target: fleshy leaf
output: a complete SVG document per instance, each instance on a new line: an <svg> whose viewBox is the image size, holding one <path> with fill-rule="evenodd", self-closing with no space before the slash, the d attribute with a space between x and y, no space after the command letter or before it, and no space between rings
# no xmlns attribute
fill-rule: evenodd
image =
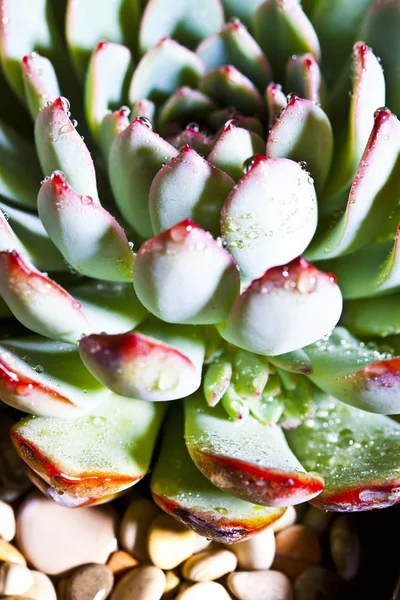
<svg viewBox="0 0 400 600"><path fill-rule="evenodd" d="M294 351L317 340L331 330L339 320L342 307L342 295L334 277L318 270L301 257L293 261L287 265L270 269L260 278L254 281L250 285L235 302L226 323L219 327L221 335L229 342L249 351L268 356L273 356Z"/></svg>
<svg viewBox="0 0 400 600"><path fill-rule="evenodd" d="M272 159L257 154L246 174L235 187L224 204L221 215L221 231L228 244L228 248L234 257L245 277L252 279L262 276L267 269L289 262L302 253L308 245L314 234L317 222L316 196L312 179L296 162L284 158Z"/></svg>
<svg viewBox="0 0 400 600"><path fill-rule="evenodd" d="M198 153L204 156L208 155L212 149L214 144L214 139L208 136L197 129L197 126L193 127L189 124L180 134L170 139L171 145L178 150L187 144L191 147Z"/></svg>
<svg viewBox="0 0 400 600"><path fill-rule="evenodd" d="M310 379L319 387L327 393L333 395L341 401L366 411L384 414L400 414L400 358L380 350L378 346L370 346L364 342L360 342L341 327L337 327L331 335L309 346L304 349L311 361L313 370Z"/></svg>
<svg viewBox="0 0 400 600"><path fill-rule="evenodd" d="M208 162L230 175L237 182L244 174L244 166L247 160L256 154L264 152L265 145L264 141L258 134L238 126L240 122L233 118L225 125L224 129L207 158Z"/></svg>
<svg viewBox="0 0 400 600"><path fill-rule="evenodd" d="M229 543L239 541L269 526L284 513L284 508L271 508L254 505L229 495L213 485L196 467L190 457L184 443L182 419L179 408L169 413L159 457L153 470L151 480L151 492L156 503L164 510L200 534L216 542Z"/></svg>
<svg viewBox="0 0 400 600"><path fill-rule="evenodd" d="M205 373L203 384L203 389L205 398L208 405L212 407L216 406L225 393L230 383L232 375L232 363L223 357L217 359L209 365Z"/></svg>
<svg viewBox="0 0 400 600"><path fill-rule="evenodd" d="M344 511L358 511L388 507L400 501L399 486L400 457L399 452L400 425L391 419L381 415L375 415L353 408L322 394L313 421L303 423L299 428L285 432L289 445L307 469L316 469L324 477L325 487L320 496L313 500L313 504L325 510Z"/></svg>
<svg viewBox="0 0 400 600"><path fill-rule="evenodd" d="M282 86L279 84L272 83L266 88L265 95L266 101L268 109L268 118L269 128L272 128L277 118L280 114L287 104L287 98L282 91Z"/></svg>
<svg viewBox="0 0 400 600"><path fill-rule="evenodd" d="M134 273L134 287L139 299L148 310L159 318L170 323L191 324L211 324L224 320L228 315L234 301L239 293L239 272L231 256L222 246L222 242L214 239L210 233L203 230L187 218L168 230L144 243L139 250L135 260Z"/></svg>
<svg viewBox="0 0 400 600"><path fill-rule="evenodd" d="M219 0L204 0L200 3L196 0L182 0L172 3L167 0L149 0L143 15L140 30L139 39L141 51L146 52L163 37L167 36L175 39L188 48L194 49L202 39L219 30L224 20L223 8Z"/></svg>
<svg viewBox="0 0 400 600"><path fill-rule="evenodd" d="M112 144L116 137L129 126L130 122L128 117L130 112L128 107L123 107L118 110L105 115L100 125L99 134L99 143L106 163L108 163L109 155Z"/></svg>
<svg viewBox="0 0 400 600"><path fill-rule="evenodd" d="M129 100L131 104L146 97L156 103L164 103L168 96L182 86L197 87L198 82L204 72L204 65L197 55L170 38L163 38L145 54L135 69L129 89Z"/></svg>
<svg viewBox="0 0 400 600"><path fill-rule="evenodd" d="M400 334L400 294L396 293L388 296L373 298L366 298L359 300L352 300L345 302L343 312L341 318L341 324L357 335L364 336L374 336L385 337L389 335Z"/></svg>
<svg viewBox="0 0 400 600"><path fill-rule="evenodd" d="M221 0L225 10L226 17L230 19L238 19L248 27L252 26L251 25L252 17L255 12L260 5L265 1L263 0L247 0L244 3L243 0Z"/></svg>
<svg viewBox="0 0 400 600"><path fill-rule="evenodd" d="M300 349L289 353L286 353L272 357L270 357L270 362L274 365L291 373L310 374L312 373L312 367L311 362L304 350Z"/></svg>
<svg viewBox="0 0 400 600"><path fill-rule="evenodd" d="M283 80L284 72L287 61L292 55L310 52L318 61L320 57L320 50L318 38L311 24L297 0L266 0L253 15L252 22L252 27L255 37L271 63L273 71L278 80Z"/></svg>
<svg viewBox="0 0 400 600"><path fill-rule="evenodd" d="M196 51L204 63L207 71L219 67L226 65L232 65L237 68L240 72L251 80L258 88L262 92L268 84L271 79L271 70L268 62L263 52L260 47L244 26L238 20L225 24L221 31L210 36L201 42Z"/></svg>
<svg viewBox="0 0 400 600"><path fill-rule="evenodd" d="M301 98L310 100L317 104L324 103L325 90L321 75L321 71L317 62L312 54L308 53L300 56L293 56L288 63L286 67L286 82L285 86L291 93L295 93Z"/></svg>
<svg viewBox="0 0 400 600"><path fill-rule="evenodd" d="M119 44L102 41L97 44L91 56L85 81L85 108L86 118L91 132L95 140L99 138L100 126L108 110L114 109L121 105L127 85L127 79L131 72L132 66L131 54L128 48Z"/></svg>
<svg viewBox="0 0 400 600"><path fill-rule="evenodd" d="M97 204L88 196L80 196L68 183L62 172L57 171L52 174L51 178L43 183L38 196L38 204L39 212L42 222L53 241L70 265L80 273L90 277L112 281L132 281L134 256L122 227L118 223L107 211Z"/></svg>
<svg viewBox="0 0 400 600"><path fill-rule="evenodd" d="M307 252L307 256L315 260L326 259L353 252L363 247L373 240L386 223L398 205L400 194L400 123L396 116L386 109L376 111L374 127L363 155L351 188L346 211L338 222L332 226L320 231L313 241L310 248Z"/></svg>
<svg viewBox="0 0 400 600"><path fill-rule="evenodd" d="M2 251L0 255L0 294L18 320L26 327L34 332L53 339L66 342L77 342L81 336L89 332L90 326L79 302L74 299L68 292L48 277L36 270L33 266L28 264L16 251Z"/></svg>
<svg viewBox="0 0 400 600"><path fill-rule="evenodd" d="M87 147L69 117L69 102L60 96L51 105L47 106L38 114L35 124L35 138L38 155L44 174L49 177L54 170L61 170L72 187L80 194L90 196L95 202L99 202L98 197L95 171L92 158Z"/></svg>
<svg viewBox="0 0 400 600"><path fill-rule="evenodd" d="M99 40L105 40L119 44L131 46L137 35L140 12L140 0L109 0L100 7L97 0L86 0L82 3L78 0L68 0L66 19L66 36L70 54L78 74L83 80L89 63L92 52Z"/></svg>
<svg viewBox="0 0 400 600"><path fill-rule="evenodd" d="M33 145L4 123L0 122L0 194L5 200L31 209L36 207L37 190L41 177L41 171Z"/></svg>
<svg viewBox="0 0 400 600"><path fill-rule="evenodd" d="M170 96L160 110L158 121L160 126L176 121L184 125L187 124L195 118L198 120L203 120L215 109L215 105L209 97L197 90L185 86L178 89L175 93Z"/></svg>
<svg viewBox="0 0 400 600"><path fill-rule="evenodd" d="M131 226L143 237L149 237L153 235L148 208L148 196L152 180L162 165L176 155L177 151L169 144L154 132L137 117L128 127L117 136L110 150L109 167L109 175L115 198L122 215Z"/></svg>
<svg viewBox="0 0 400 600"><path fill-rule="evenodd" d="M2 341L0 347L0 393L3 402L25 412L41 416L73 419L95 409L109 393L87 370L80 360L78 349L74 345L52 341L38 336L31 336L17 339L7 339Z"/></svg>
<svg viewBox="0 0 400 600"><path fill-rule="evenodd" d="M305 162L310 173L314 180L317 193L322 189L327 179L332 160L333 146L333 134L329 120L324 111L311 100L303 99L293 95L288 104L283 110L271 130L267 142L267 156L274 158L288 158L298 162Z"/></svg>
<svg viewBox="0 0 400 600"><path fill-rule="evenodd" d="M214 408L207 407L201 396L196 395L185 400L185 440L192 459L203 474L215 485L227 493L246 501L266 506L287 506L308 500L320 493L323 488L323 479L315 473L307 473L290 450L280 428L276 426L265 426L251 416L241 421L230 421L220 404Z"/></svg>
<svg viewBox="0 0 400 600"><path fill-rule="evenodd" d="M81 356L88 369L113 392L131 398L137 398L154 402L172 400L184 397L192 393L200 386L202 364L204 356L204 344L195 331L186 327L151 324L143 324L135 331L119 335L92 335L82 339L80 343Z"/></svg>
<svg viewBox="0 0 400 600"><path fill-rule="evenodd" d="M61 95L56 73L52 64L47 58L41 56L35 52L30 53L22 58L22 68L24 87L26 99L33 120L35 120L41 109L46 106L48 102L52 102Z"/></svg>
<svg viewBox="0 0 400 600"><path fill-rule="evenodd" d="M219 219L222 206L235 183L227 174L212 165L201 157L187 144L180 150L179 154L160 169L153 180L149 194L149 208L151 221L154 232L158 234L187 218L195 221L198 225L216 236L220 233Z"/></svg>
<svg viewBox="0 0 400 600"><path fill-rule="evenodd" d="M144 98L133 103L131 107L132 111L132 115L131 116L132 120L137 117L141 117L147 119L152 125L155 119L156 106L154 102L146 98Z"/></svg>
<svg viewBox="0 0 400 600"><path fill-rule="evenodd" d="M235 67L231 65L227 65L210 70L203 76L199 83L199 89L218 103L223 105L232 104L244 115L254 115L263 116L265 112L265 107L263 99L260 93L250 79L245 76Z"/></svg>
<svg viewBox="0 0 400 600"><path fill-rule="evenodd" d="M164 406L120 397L109 394L99 407L88 416L80 417L72 422L55 418L25 418L12 428L12 439L19 454L32 470L50 486L46 493L59 504L70 507L86 506L109 500L111 496L132 486L146 475L164 412Z"/></svg>

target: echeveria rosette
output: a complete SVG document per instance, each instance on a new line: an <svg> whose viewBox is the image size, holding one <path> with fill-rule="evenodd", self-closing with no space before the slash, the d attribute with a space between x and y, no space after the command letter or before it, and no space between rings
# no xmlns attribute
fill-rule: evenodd
<svg viewBox="0 0 400 600"><path fill-rule="evenodd" d="M95 1L67 1L64 33L55 3L32 0L27 21L21 0L4 0L0 17L0 56L3 72L0 105L0 316L3 326L0 347L0 396L5 404L29 414L12 428L12 438L36 485L57 502L74 507L104 502L134 485L152 468L151 494L160 507L212 540L233 542L266 528L290 505L309 500L327 510L364 510L398 503L399 444L398 429L400 365L399 268L400 125L395 113L399 105L398 54L392 32L399 20L400 0L348 3L287 0L221 1L114 0L100 9ZM168 402L172 402L159 451L152 457ZM330 50L340 37L340 52Z"/></svg>

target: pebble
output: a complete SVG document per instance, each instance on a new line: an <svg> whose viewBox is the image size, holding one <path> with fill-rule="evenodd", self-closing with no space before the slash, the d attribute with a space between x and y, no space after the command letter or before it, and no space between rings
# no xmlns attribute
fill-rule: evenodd
<svg viewBox="0 0 400 600"><path fill-rule="evenodd" d="M331 555L335 565L337 572L344 580L349 581L353 579L359 571L361 558L361 549L358 535L352 519L347 515L341 515L335 521L332 526L330 533L330 547Z"/></svg>
<svg viewBox="0 0 400 600"><path fill-rule="evenodd" d="M201 582L187 588L180 592L176 598L176 600L230 600L229 594L221 584L214 582Z"/></svg>
<svg viewBox="0 0 400 600"><path fill-rule="evenodd" d="M112 595L111 600L160 600L164 592L166 585L166 577L162 570L154 566L143 566L135 568L124 576L115 587Z"/></svg>
<svg viewBox="0 0 400 600"><path fill-rule="evenodd" d="M303 525L293 525L279 532L276 537L276 555L272 566L275 570L280 571L286 575L291 579L294 579L307 569L313 566L317 566L322 561L322 551L320 543L314 532Z"/></svg>
<svg viewBox="0 0 400 600"><path fill-rule="evenodd" d="M275 554L275 537L272 528L269 528L258 534L252 536L242 542L236 543L231 546L232 550L236 554L240 568L247 571L252 570L265 570L270 568L273 562Z"/></svg>
<svg viewBox="0 0 400 600"><path fill-rule="evenodd" d="M173 596L177 590L179 586L181 581L177 573L173 570L165 571L166 582L164 592L162 598L163 600L167 600Z"/></svg>
<svg viewBox="0 0 400 600"><path fill-rule="evenodd" d="M23 594L31 587L34 582L33 576L30 570L25 566L15 563L2 563L0 566L0 594L5 595L16 595Z"/></svg>
<svg viewBox="0 0 400 600"><path fill-rule="evenodd" d="M312 567L301 574L296 580L294 585L295 597L296 600L345 600L347 597L347 586L340 577L331 571L320 567Z"/></svg>
<svg viewBox="0 0 400 600"><path fill-rule="evenodd" d="M57 595L53 584L47 575L41 572L37 571L31 571L34 581L32 586L26 591L26 595L35 600L57 600Z"/></svg>
<svg viewBox="0 0 400 600"><path fill-rule="evenodd" d="M297 518L297 514L296 510L294 506L288 506L284 514L271 525L271 528L274 533L276 533L296 523Z"/></svg>
<svg viewBox="0 0 400 600"><path fill-rule="evenodd" d="M149 559L147 545L147 533L152 522L160 512L154 502L143 498L137 498L128 507L124 514L121 522L120 535L120 542L123 549L131 554L139 560L144 560Z"/></svg>
<svg viewBox="0 0 400 600"><path fill-rule="evenodd" d="M309 506L303 518L302 523L310 529L319 537L320 537L327 533L336 514L332 512L327 512L317 508L313 506Z"/></svg>
<svg viewBox="0 0 400 600"><path fill-rule="evenodd" d="M17 543L29 562L38 570L50 575L57 575L80 565L93 562L105 564L111 552L116 551L116 513L110 506L73 509L62 507L39 493L33 493L22 503L17 514Z"/></svg>
<svg viewBox="0 0 400 600"><path fill-rule="evenodd" d="M104 600L110 593L112 589L114 581L113 575L107 566L99 564L89 564L80 567L73 572L68 579L65 591L66 600Z"/></svg>
<svg viewBox="0 0 400 600"><path fill-rule="evenodd" d="M229 550L222 549L215 551L203 551L187 559L182 568L182 574L185 579L196 582L213 581L235 570L237 565L237 559L234 553Z"/></svg>
<svg viewBox="0 0 400 600"><path fill-rule="evenodd" d="M115 577L119 577L134 567L138 566L139 562L132 556L127 552L121 550L117 550L117 551L111 554L107 562L107 566Z"/></svg>
<svg viewBox="0 0 400 600"><path fill-rule="evenodd" d="M13 545L6 541L0 538L0 561L17 563L22 565L26 565L26 561L24 557Z"/></svg>
<svg viewBox="0 0 400 600"><path fill-rule="evenodd" d="M188 558L197 550L199 535L172 517L166 514L159 514L152 523L148 535L148 549L151 560L159 568L165 570L171 570Z"/></svg>
<svg viewBox="0 0 400 600"><path fill-rule="evenodd" d="M293 600L293 595L292 586L290 580L282 573L271 570L265 571L246 571L231 573L227 580L229 588L238 600Z"/></svg>
<svg viewBox="0 0 400 600"><path fill-rule="evenodd" d="M16 526L14 512L11 506L0 500L0 537L9 542L14 538Z"/></svg>

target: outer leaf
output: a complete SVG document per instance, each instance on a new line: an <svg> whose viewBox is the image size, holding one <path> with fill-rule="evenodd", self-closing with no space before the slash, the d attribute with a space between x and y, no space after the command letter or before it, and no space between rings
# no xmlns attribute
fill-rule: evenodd
<svg viewBox="0 0 400 600"><path fill-rule="evenodd" d="M210 36L201 42L196 51L204 63L207 71L225 65L232 65L247 77L257 86L260 91L263 91L271 79L271 69L267 60L260 47L254 39L248 32L245 26L236 20L225 25L221 31Z"/></svg>
<svg viewBox="0 0 400 600"><path fill-rule="evenodd" d="M172 400L184 397L192 393L199 387L201 380L201 369L204 356L204 343L193 330L179 326L171 327L149 323L130 333L109 336L103 335L94 335L81 339L80 350L82 359L90 371L101 381L115 393L132 398L138 398L152 402Z"/></svg>
<svg viewBox="0 0 400 600"><path fill-rule="evenodd" d="M304 161L314 180L317 193L321 191L327 179L332 160L333 144L333 134L329 120L324 111L311 100L301 99L294 95L283 110L270 132L267 143L267 156L274 158L289 158L296 161Z"/></svg>
<svg viewBox="0 0 400 600"><path fill-rule="evenodd" d="M287 60L294 54L303 54L309 52L319 61L320 55L320 50L318 38L311 24L297 0L266 0L253 15L252 24L254 36L270 61L275 75L279 81L283 79L284 71Z"/></svg>
<svg viewBox="0 0 400 600"><path fill-rule="evenodd" d="M80 194L90 196L94 201L99 202L96 183L96 176L92 158L87 147L75 128L69 117L69 103L59 97L50 105L44 108L39 114L35 123L35 138L38 155L44 173L49 177L54 170L62 170L71 186Z"/></svg>
<svg viewBox="0 0 400 600"><path fill-rule="evenodd" d="M139 299L145 307L159 318L170 323L191 324L210 324L219 322L226 318L239 291L240 283L238 270L231 256L222 246L222 242L214 240L210 233L204 231L190 220L186 219L168 230L144 243L137 254L134 270L134 287Z"/></svg>
<svg viewBox="0 0 400 600"><path fill-rule="evenodd" d="M22 66L23 80L26 99L32 118L35 120L40 110L46 106L48 102L52 102L61 95L56 73L52 64L47 58L41 56L35 52L30 53L22 58Z"/></svg>
<svg viewBox="0 0 400 600"><path fill-rule="evenodd" d="M37 189L41 178L41 171L36 156L35 150L29 141L25 139L5 124L0 122L0 194L3 198L16 204L30 208L36 208Z"/></svg>
<svg viewBox="0 0 400 600"><path fill-rule="evenodd" d="M149 0L143 15L140 31L140 48L143 53L148 50L163 37L167 36L176 39L183 45L193 49L204 38L220 29L224 20L223 8L219 0L204 0L200 3L195 0L175 0L173 4L167 0Z"/></svg>
<svg viewBox="0 0 400 600"><path fill-rule="evenodd" d="M203 389L205 398L208 405L213 407L217 405L225 393L231 381L232 375L232 363L223 357L217 359L207 367L203 383Z"/></svg>
<svg viewBox="0 0 400 600"><path fill-rule="evenodd" d="M178 155L160 169L153 180L149 194L149 209L153 230L157 234L172 227L186 218L193 220L216 237L220 232L219 222L222 205L234 185L234 181L227 174L213 166L196 153L189 145L185 145L180 151Z"/></svg>
<svg viewBox="0 0 400 600"><path fill-rule="evenodd" d="M139 0L108 0L100 7L97 0L87 0L83 3L78 0L68 0L66 19L66 36L72 60L79 75L83 78L89 63L91 54L99 40L106 40L120 44L131 46L137 35L140 9Z"/></svg>
<svg viewBox="0 0 400 600"><path fill-rule="evenodd" d="M69 263L80 273L91 277L113 281L132 281L134 256L122 227L117 222L108 212L97 204L88 196L82 196L69 186L62 172L57 171L52 174L51 178L43 183L38 196L38 203L39 213L44 226L55 244Z"/></svg>
<svg viewBox="0 0 400 600"><path fill-rule="evenodd" d="M306 422L296 429L286 432L286 436L292 449L308 469L317 469L325 479L325 487L320 496L314 499L312 503L325 510L355 511L385 508L399 502L399 475L400 465L399 446L400 426L389 418L379 415L372 415L335 401L332 397L323 396L313 421Z"/></svg>
<svg viewBox="0 0 400 600"><path fill-rule="evenodd" d="M180 410L173 410L168 418L160 455L152 473L151 490L155 502L164 510L200 534L215 541L226 543L239 541L269 526L285 512L283 508L265 508L245 502L227 494L211 484L209 480L201 474L192 461L185 446L183 435L183 425Z"/></svg>
<svg viewBox="0 0 400 600"><path fill-rule="evenodd" d="M112 495L130 487L142 479L147 472L164 411L164 406L109 395L91 415L76 419L71 427L71 422L54 418L25 418L12 428L12 439L20 455L33 471L42 478L51 488L46 492L58 503L68 507L86 506L110 499Z"/></svg>
<svg viewBox="0 0 400 600"><path fill-rule="evenodd" d="M2 401L22 411L40 416L72 419L94 410L104 399L109 393L86 369L80 359L77 348L72 345L48 340L38 336L31 336L18 339L7 339L2 341L0 348L0 390Z"/></svg>
<svg viewBox="0 0 400 600"><path fill-rule="evenodd" d="M153 235L148 208L148 196L151 183L155 175L162 165L176 155L177 151L169 144L145 125L140 119L136 118L128 127L117 136L110 150L109 167L110 180L117 204L124 218L142 237L149 237Z"/></svg>
<svg viewBox="0 0 400 600"><path fill-rule="evenodd" d="M199 131L196 126L194 127L188 125L185 130L176 136L170 139L171 145L178 150L187 144L193 148L197 152L203 156L207 156L212 149L214 144L214 139Z"/></svg>
<svg viewBox="0 0 400 600"><path fill-rule="evenodd" d="M169 38L163 38L145 54L135 69L129 90L129 102L133 103L144 98L148 98L156 103L160 103L166 100L168 96L182 86L196 87L198 82L204 71L204 65L196 54Z"/></svg>
<svg viewBox="0 0 400 600"><path fill-rule="evenodd" d="M224 491L243 500L266 506L286 506L298 503L316 496L323 488L323 481L317 474L307 473L290 450L279 427L266 427L251 416L243 421L230 422L220 405L214 408L207 407L202 398L195 395L185 401L185 434L186 444L193 460L202 473L215 485Z"/></svg>
<svg viewBox="0 0 400 600"><path fill-rule="evenodd" d="M286 81L285 88L303 98L310 100L318 104L324 101L325 91L319 66L313 55L309 53L299 56L293 56L286 66Z"/></svg>
<svg viewBox="0 0 400 600"><path fill-rule="evenodd" d="M137 117L141 117L147 119L151 123L153 123L155 119L156 106L154 102L145 98L135 102L132 106L132 119Z"/></svg>
<svg viewBox="0 0 400 600"><path fill-rule="evenodd" d="M286 266L269 269L261 278L254 281L249 286L235 302L227 320L219 329L222 336L229 342L249 351L268 356L273 356L294 351L317 340L331 330L339 320L342 307L342 297L334 277L318 270L304 259L300 258L293 261Z"/></svg>
<svg viewBox="0 0 400 600"><path fill-rule="evenodd" d="M100 126L108 110L116 108L121 105L123 99L128 77L131 73L132 65L131 54L128 48L119 44L102 41L97 44L91 56L85 81L85 108L86 118L92 134L96 141L99 140Z"/></svg>
<svg viewBox="0 0 400 600"><path fill-rule="evenodd" d="M282 87L280 84L270 83L265 92L265 96L268 109L268 120L269 128L272 128L277 118L280 114L287 104L287 99L282 91Z"/></svg>
<svg viewBox="0 0 400 600"><path fill-rule="evenodd" d="M245 276L250 279L262 276L267 269L290 261L303 252L314 235L317 221L316 198L314 186L309 176L297 163L284 158L274 159L257 155L248 171L228 197L223 207L221 215L221 231L228 243L228 247Z"/></svg>
<svg viewBox="0 0 400 600"><path fill-rule="evenodd" d="M104 160L108 163L109 155L112 144L114 140L118 135L120 133L129 126L129 111L128 107L123 107L116 111L106 114L101 123L99 131L99 144L103 153Z"/></svg>
<svg viewBox="0 0 400 600"><path fill-rule="evenodd" d="M195 118L199 120L203 120L215 109L215 105L210 98L197 90L192 89L186 86L178 89L175 93L170 96L160 110L158 118L158 122L160 126L172 122L177 121L182 124L185 125Z"/></svg>
<svg viewBox="0 0 400 600"><path fill-rule="evenodd" d="M248 27L250 27L253 14L254 14L258 7L262 4L264 0L248 0L244 3L243 0L223 0L223 4L225 11L226 17L232 19L238 19Z"/></svg>
<svg viewBox="0 0 400 600"><path fill-rule="evenodd" d="M239 121L233 119L227 122L220 136L216 142L207 159L210 163L227 173L236 181L243 177L246 162L253 156L264 151L264 141L258 134L243 128L239 126Z"/></svg>
<svg viewBox="0 0 400 600"><path fill-rule="evenodd" d="M400 313L399 308L400 298L400 294L396 293L388 296L358 300L347 301L344 306L344 310L341 319L341 323L347 328L357 335L364 336L374 336L385 337L389 335L400 334Z"/></svg>
<svg viewBox="0 0 400 600"><path fill-rule="evenodd" d="M396 414L400 412L400 359L389 354L379 351L379 346L370 348L364 343L359 341L348 333L345 329L337 327L330 337L304 348L311 361L313 370L310 379L325 392L332 395L346 403L366 411L384 414Z"/></svg>

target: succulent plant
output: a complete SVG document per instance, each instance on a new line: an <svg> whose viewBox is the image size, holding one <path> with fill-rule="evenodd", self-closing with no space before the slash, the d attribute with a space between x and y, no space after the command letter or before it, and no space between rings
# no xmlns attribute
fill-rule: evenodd
<svg viewBox="0 0 400 600"><path fill-rule="evenodd" d="M158 506L211 539L236 541L264 528L283 514L285 507L309 500L326 510L351 511L385 507L400 501L400 321L399 209L400 189L400 97L399 54L400 0L357 1L287 0L219 1L111 0L3 0L0 9L2 88L0 103L0 293L1 297L0 390L3 414L10 414L9 406L29 414L14 424L10 435L34 482L55 501L72 508L104 502L134 485L151 470L150 489Z"/></svg>

